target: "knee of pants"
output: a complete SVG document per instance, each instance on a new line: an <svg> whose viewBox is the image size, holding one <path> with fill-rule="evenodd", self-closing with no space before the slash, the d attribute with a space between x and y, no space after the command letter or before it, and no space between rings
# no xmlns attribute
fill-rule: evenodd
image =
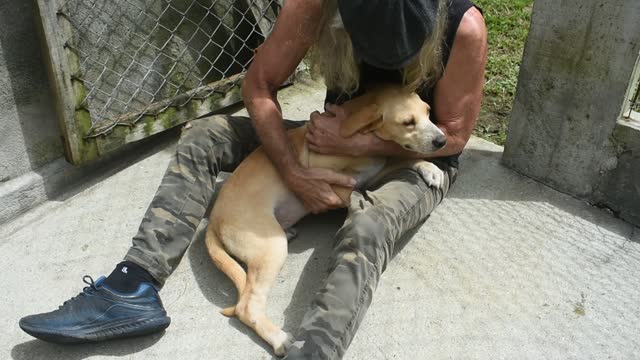
<svg viewBox="0 0 640 360"><path fill-rule="evenodd" d="M192 121L183 128L181 136L177 146L177 151L178 159L183 161L187 158L187 163L206 164L214 166L217 172L222 168L227 168L231 166L230 164L238 160L233 157L233 147L229 145L233 142L235 131L230 122L229 118L224 116L213 116Z"/></svg>
<svg viewBox="0 0 640 360"><path fill-rule="evenodd" d="M204 164L208 163L209 154L211 146L211 142L208 138L206 131L194 125L188 129L183 129L181 136L176 148L176 159L177 163L181 168L180 172L185 172L185 169L181 167L186 165L189 170L192 170L199 167L199 164Z"/></svg>
<svg viewBox="0 0 640 360"><path fill-rule="evenodd" d="M349 219L337 234L336 260L339 261L343 258L347 258L355 260L358 257L363 257L370 263L374 264L380 271L384 271L389 258L390 250L390 246L387 242L387 236L385 226L381 221L377 220L365 211L361 211L352 214Z"/></svg>
<svg viewBox="0 0 640 360"><path fill-rule="evenodd" d="M208 144L216 142L216 137L219 137L218 141L224 141L224 133L232 131L228 119L223 116L213 116L194 120L189 122L183 127L178 145L191 145L195 144L199 145Z"/></svg>

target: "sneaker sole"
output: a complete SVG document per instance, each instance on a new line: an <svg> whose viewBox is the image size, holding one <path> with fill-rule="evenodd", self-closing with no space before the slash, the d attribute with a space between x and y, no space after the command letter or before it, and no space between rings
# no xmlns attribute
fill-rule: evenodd
<svg viewBox="0 0 640 360"><path fill-rule="evenodd" d="M44 331L41 329L32 328L26 325L20 324L21 329L30 335L44 341L60 344L76 344L96 342L115 339L129 338L146 335L159 332L165 330L170 324L171 318L167 316L163 316L165 317L140 320L130 324L117 326L92 332L84 331Z"/></svg>

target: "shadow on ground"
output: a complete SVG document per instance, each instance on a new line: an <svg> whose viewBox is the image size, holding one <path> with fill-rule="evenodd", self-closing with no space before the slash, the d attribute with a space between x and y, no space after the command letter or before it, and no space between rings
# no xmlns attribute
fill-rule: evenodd
<svg viewBox="0 0 640 360"><path fill-rule="evenodd" d="M513 202L522 202L537 203L544 207L559 209L587 223L601 227L618 235L629 238L628 227L619 225L623 222L607 209L601 209L557 191L533 179L520 174L502 164L502 148L496 146L492 149L466 149L461 158L460 176L447 197L453 199L469 199L508 203ZM602 216L606 212L611 216Z"/></svg>
<svg viewBox="0 0 640 360"><path fill-rule="evenodd" d="M152 346L156 343L164 336L165 332L163 332L151 335L135 338L87 344L75 345L60 345L48 343L40 340L33 340L15 345L11 351L11 355L14 360L25 360L42 359L79 360L101 355L106 356L122 357L137 353L146 349Z"/></svg>

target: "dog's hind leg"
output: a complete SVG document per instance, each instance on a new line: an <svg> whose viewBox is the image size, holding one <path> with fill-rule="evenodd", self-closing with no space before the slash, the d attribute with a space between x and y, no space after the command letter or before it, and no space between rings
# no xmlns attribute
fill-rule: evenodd
<svg viewBox="0 0 640 360"><path fill-rule="evenodd" d="M257 334L272 346L276 355L283 355L291 337L279 327L275 325L267 318L266 309L267 297L287 256L287 239L285 233L278 227L279 235L266 238L256 236L255 241L259 243L268 242L268 246L261 247L262 253L247 261L247 281L236 309L236 314L241 321L255 330Z"/></svg>
<svg viewBox="0 0 640 360"><path fill-rule="evenodd" d="M213 229L209 227L206 234L206 243L209 254L216 266L230 278L236 287L240 297L245 287L246 279L246 273L239 263L228 254L218 236ZM221 310L221 313L226 316L235 316L235 306Z"/></svg>

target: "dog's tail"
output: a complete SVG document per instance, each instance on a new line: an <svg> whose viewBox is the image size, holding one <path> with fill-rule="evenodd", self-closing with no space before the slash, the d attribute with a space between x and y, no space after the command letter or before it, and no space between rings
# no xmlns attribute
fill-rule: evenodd
<svg viewBox="0 0 640 360"><path fill-rule="evenodd" d="M207 248L210 256L217 267L229 277L237 288L238 294L242 294L244 288L246 283L246 273L239 263L228 254L218 236L213 230L208 229L206 239ZM221 310L221 313L226 316L231 317L235 315L235 306Z"/></svg>

